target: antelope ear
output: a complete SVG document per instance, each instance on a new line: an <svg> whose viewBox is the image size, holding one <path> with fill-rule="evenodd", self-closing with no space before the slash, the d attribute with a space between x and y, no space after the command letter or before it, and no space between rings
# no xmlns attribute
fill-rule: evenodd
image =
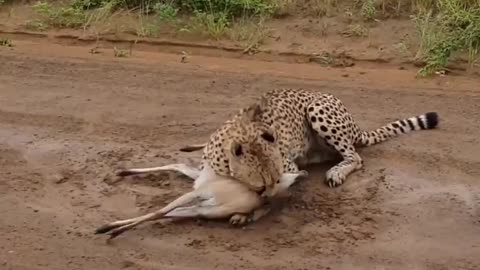
<svg viewBox="0 0 480 270"><path fill-rule="evenodd" d="M256 103L255 103L244 110L242 114L242 118L245 120L252 122L256 120L259 115L261 115L262 111L260 104Z"/></svg>
<svg viewBox="0 0 480 270"><path fill-rule="evenodd" d="M236 142L232 142L230 148L231 148L230 150L233 156L235 157L239 157L243 155L243 150L242 145Z"/></svg>

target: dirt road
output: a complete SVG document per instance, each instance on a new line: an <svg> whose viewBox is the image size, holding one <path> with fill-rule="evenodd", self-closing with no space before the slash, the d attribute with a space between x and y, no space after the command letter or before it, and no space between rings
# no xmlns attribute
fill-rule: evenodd
<svg viewBox="0 0 480 270"><path fill-rule="evenodd" d="M139 52L128 58L113 58L110 51L91 56L86 47L65 46L40 42L19 41L14 48L0 48L0 161L2 172L0 184L0 269L183 269L431 269L480 269L480 93L478 80L456 77L422 80L414 79L412 71L359 68L331 69L313 65L279 63L192 56L187 63L180 63L180 55ZM93 235L94 228L108 221L135 216L158 207L191 187L189 181L173 172L118 180L111 173L119 166L146 166L180 162L198 163L201 153L181 153L176 150L186 143L201 143L221 123L264 91L281 86L300 87L333 93L340 97L363 128L373 128L392 120L429 111L438 111L441 117L440 129L407 135L361 151L366 167L353 174L345 185L337 189L329 189L322 183L328 165L311 168L311 176L295 185L286 204L269 216L244 228L232 228L225 222L192 221L175 224L147 224L106 244L104 236Z"/></svg>

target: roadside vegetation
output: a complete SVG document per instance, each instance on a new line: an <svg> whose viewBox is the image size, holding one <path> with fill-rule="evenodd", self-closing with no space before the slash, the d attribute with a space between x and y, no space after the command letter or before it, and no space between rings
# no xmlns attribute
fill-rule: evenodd
<svg viewBox="0 0 480 270"><path fill-rule="evenodd" d="M268 22L290 16L329 17L341 15L350 18L351 24L340 34L345 37L366 38L369 33L369 29L385 20L395 18L409 18L416 28L417 47L416 60L425 63L419 71L419 75L426 76L432 74L445 72L450 61L460 55L464 56L472 66L476 64L480 42L480 0L175 0L73 0L71 1L44 1L34 2L31 6L37 17L27 22L28 29L42 31L52 28L66 28L95 29L109 23L111 19L126 13L135 15L138 22L135 32L140 37L159 37L165 28L172 29L180 35L184 33L193 33L216 40L229 39L243 44L247 52L253 52L261 46L263 41L269 34ZM0 0L0 6L8 4L14 0Z"/></svg>

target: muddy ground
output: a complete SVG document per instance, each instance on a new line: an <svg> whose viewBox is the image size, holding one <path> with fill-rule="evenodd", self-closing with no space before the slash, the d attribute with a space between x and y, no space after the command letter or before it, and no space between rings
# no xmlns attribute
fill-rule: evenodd
<svg viewBox="0 0 480 270"><path fill-rule="evenodd" d="M14 48L0 48L0 161L2 173L0 184L0 269L30 269L279 269L480 269L480 94L478 79L462 77L415 79L412 71L374 67L366 68L330 69L311 64L293 64L195 56L180 64L180 55L139 52L128 58L113 58L110 51L91 55L87 48L24 40L16 42ZM240 108L248 104L260 94L275 87L301 87L335 94L343 100L363 128L373 128L392 120L430 111L438 111L441 117L440 129L410 134L361 151L366 167L352 175L342 187L331 190L324 185L324 173L331 164L312 167L310 176L293 187L290 196L281 207L257 223L241 228L233 228L223 221L194 221L175 224L150 223L131 231L108 243L105 236L93 235L94 228L111 220L131 217L159 207L191 187L191 182L172 172L118 180L112 174L117 167L148 166L178 162L199 163L200 153L180 153L177 149L185 144L204 142L211 132Z"/></svg>

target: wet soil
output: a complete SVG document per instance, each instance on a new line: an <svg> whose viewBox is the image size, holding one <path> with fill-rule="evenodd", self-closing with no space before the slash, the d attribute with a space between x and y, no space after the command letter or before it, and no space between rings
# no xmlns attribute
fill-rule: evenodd
<svg viewBox="0 0 480 270"><path fill-rule="evenodd" d="M2 171L0 186L0 269L272 269L480 269L480 94L478 79L459 76L416 80L414 71L372 67L326 68L319 65L271 62L202 56L194 56L182 64L181 55L140 51L127 58L114 58L109 50L90 55L89 47L50 43L46 41L22 39L11 48L0 47L0 164ZM179 162L198 163L201 153L182 153L177 150L187 143L199 143L240 108L247 105L262 93L276 87L300 87L334 94L343 100L363 129L374 128L392 120L430 111L438 111L441 118L439 129L409 134L361 151L366 167L352 175L342 187L333 190L324 185L324 173L332 164L313 166L309 177L295 185L285 203L264 219L243 228L235 228L222 221L194 221L175 224L148 223L108 243L104 237L92 234L96 227L112 220L132 217L163 206L168 201L191 188L191 182L172 172L118 180L113 174L117 167L150 166Z"/></svg>

